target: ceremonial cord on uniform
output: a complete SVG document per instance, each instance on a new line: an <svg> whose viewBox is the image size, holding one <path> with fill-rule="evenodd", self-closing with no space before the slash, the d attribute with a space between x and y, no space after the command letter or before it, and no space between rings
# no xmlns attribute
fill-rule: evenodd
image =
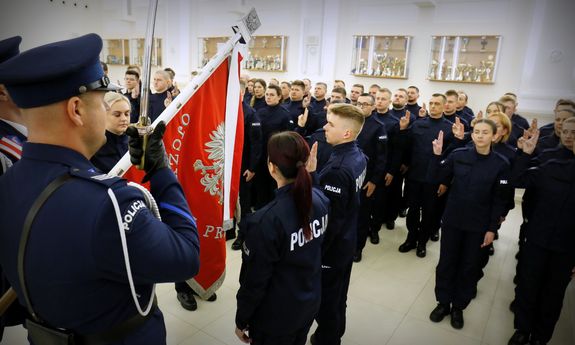
<svg viewBox="0 0 575 345"><path fill-rule="evenodd" d="M126 237L125 232L123 227L123 223L119 206L117 199L113 191L109 187L108 194L112 202L116 216L117 221L120 234L121 242L125 261L126 271L129 282L131 293L135 304L138 311L140 315L144 316L148 315L152 307L155 295L155 284L153 285L152 290L148 304L145 311L143 311L138 301L133 280L130 263Z"/></svg>

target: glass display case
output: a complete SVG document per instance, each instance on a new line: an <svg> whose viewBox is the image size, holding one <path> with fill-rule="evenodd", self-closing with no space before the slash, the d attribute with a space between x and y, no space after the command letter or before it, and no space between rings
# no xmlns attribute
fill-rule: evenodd
<svg viewBox="0 0 575 345"><path fill-rule="evenodd" d="M247 70L258 71L265 71L282 72L286 71L286 60L287 36L254 36L248 46L249 48L248 55L244 61L243 68Z"/></svg>
<svg viewBox="0 0 575 345"><path fill-rule="evenodd" d="M213 56L217 54L219 47L226 43L229 39L229 37L203 37L199 39L199 61L198 59L199 66L197 67L201 68L205 66Z"/></svg>
<svg viewBox="0 0 575 345"><path fill-rule="evenodd" d="M144 53L144 39L105 39L104 42L102 52L102 61L112 65L126 65L130 64L143 65ZM152 66L162 66L162 38L155 38L154 42L151 62Z"/></svg>
<svg viewBox="0 0 575 345"><path fill-rule="evenodd" d="M498 61L501 43L501 36L493 35L485 35L483 36L432 36L431 53L431 57L429 67L428 80L467 83L492 84L495 80Z"/></svg>
<svg viewBox="0 0 575 345"><path fill-rule="evenodd" d="M135 53L132 55L131 64L143 66L144 53L145 47L145 39L142 38L130 39L131 51ZM154 38L154 44L153 42L152 52L151 65L154 66L162 66L162 38Z"/></svg>
<svg viewBox="0 0 575 345"><path fill-rule="evenodd" d="M360 35L358 36L353 36L353 44L351 74L358 76L398 79L407 79L408 75L408 60L411 36L390 36L368 35Z"/></svg>
<svg viewBox="0 0 575 345"><path fill-rule="evenodd" d="M104 42L102 52L103 57L100 59L111 65L122 65L129 64L130 58L130 53L129 40L125 39L105 39Z"/></svg>

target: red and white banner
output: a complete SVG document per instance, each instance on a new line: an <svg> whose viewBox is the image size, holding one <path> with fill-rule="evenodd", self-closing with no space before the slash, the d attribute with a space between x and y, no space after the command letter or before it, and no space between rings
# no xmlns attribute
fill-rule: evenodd
<svg viewBox="0 0 575 345"><path fill-rule="evenodd" d="M192 90L191 98L184 102L179 95L173 102L183 102L183 104L170 105L160 116L157 121L164 120L166 124L164 143L171 168L178 177L193 215L196 219L200 241L200 270L197 276L187 282L202 298L207 299L221 286L225 277L226 252L224 222L233 217L238 196L243 138L243 115L239 91L239 69L238 48L236 44L230 57L223 60L196 91ZM125 178L140 183L143 173L132 167L124 174ZM190 90L181 91L184 97Z"/></svg>

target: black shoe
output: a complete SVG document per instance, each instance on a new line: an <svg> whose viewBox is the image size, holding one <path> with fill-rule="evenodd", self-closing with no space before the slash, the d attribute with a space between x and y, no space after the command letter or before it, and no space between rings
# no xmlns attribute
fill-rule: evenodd
<svg viewBox="0 0 575 345"><path fill-rule="evenodd" d="M384 224L386 224L386 228L389 230L394 230L395 226L395 221L389 221Z"/></svg>
<svg viewBox="0 0 575 345"><path fill-rule="evenodd" d="M491 244L488 248L488 252L489 256L493 256L495 252L493 244Z"/></svg>
<svg viewBox="0 0 575 345"><path fill-rule="evenodd" d="M439 232L437 232L433 233L430 237L430 240L434 242L436 242L440 239Z"/></svg>
<svg viewBox="0 0 575 345"><path fill-rule="evenodd" d="M361 261L362 259L362 252L360 251L356 253L353 257L353 261L356 262L356 263Z"/></svg>
<svg viewBox="0 0 575 345"><path fill-rule="evenodd" d="M426 257L426 247L424 246L418 246L417 249L416 254L419 258L423 258Z"/></svg>
<svg viewBox="0 0 575 345"><path fill-rule="evenodd" d="M412 242L410 242L406 240L399 248L398 250L403 253L404 253L408 252L417 247L416 243Z"/></svg>
<svg viewBox="0 0 575 345"><path fill-rule="evenodd" d="M495 232L494 240L498 240L499 239L499 235L498 232Z"/></svg>
<svg viewBox="0 0 575 345"><path fill-rule="evenodd" d="M373 244L378 244L380 243L380 239L379 235L377 231L372 231L370 234L370 242Z"/></svg>
<svg viewBox="0 0 575 345"><path fill-rule="evenodd" d="M453 307L451 311L451 326L456 329L462 329L464 325L463 312L461 309Z"/></svg>
<svg viewBox="0 0 575 345"><path fill-rule="evenodd" d="M240 250L242 246L243 242L240 238L236 238L236 240L232 243L231 248L233 250Z"/></svg>
<svg viewBox="0 0 575 345"><path fill-rule="evenodd" d="M226 231L226 241L231 240L236 238L236 234L235 229L231 229Z"/></svg>
<svg viewBox="0 0 575 345"><path fill-rule="evenodd" d="M217 298L217 297L216 293L213 293L206 301L212 302L216 300ZM198 294L194 291L192 290L193 295L198 296Z"/></svg>
<svg viewBox="0 0 575 345"><path fill-rule="evenodd" d="M195 311L197 308L197 303L195 299L193 294L188 292L180 292L178 293L177 294L177 298L183 308L190 311Z"/></svg>
<svg viewBox="0 0 575 345"><path fill-rule="evenodd" d="M408 209L406 208L402 209L399 212L399 217L404 218L408 215L407 214Z"/></svg>
<svg viewBox="0 0 575 345"><path fill-rule="evenodd" d="M508 345L525 345L529 343L529 334L527 334L518 330L516 330L512 337L510 339L508 343Z"/></svg>
<svg viewBox="0 0 575 345"><path fill-rule="evenodd" d="M510 303L509 307L510 311L514 313L516 312L516 301L515 299Z"/></svg>
<svg viewBox="0 0 575 345"><path fill-rule="evenodd" d="M310 343L311 345L315 345L316 341L315 343L315 333L313 333L310 337Z"/></svg>
<svg viewBox="0 0 575 345"><path fill-rule="evenodd" d="M520 254L520 252L517 252L515 256L515 260L516 258L518 261Z"/></svg>
<svg viewBox="0 0 575 345"><path fill-rule="evenodd" d="M513 283L516 285L517 285L519 281L518 278L517 274L516 274L513 279Z"/></svg>
<svg viewBox="0 0 575 345"><path fill-rule="evenodd" d="M431 321L436 322L436 323L441 322L444 318L446 316L450 314L450 306L445 304L438 304L435 308L431 313L429 317Z"/></svg>

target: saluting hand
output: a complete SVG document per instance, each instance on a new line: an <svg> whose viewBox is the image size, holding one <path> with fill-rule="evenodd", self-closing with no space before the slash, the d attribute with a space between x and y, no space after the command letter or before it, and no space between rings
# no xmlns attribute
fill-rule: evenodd
<svg viewBox="0 0 575 345"><path fill-rule="evenodd" d="M248 169L246 169L243 174L243 175L246 179L246 182L249 182L255 175L256 174Z"/></svg>
<svg viewBox="0 0 575 345"><path fill-rule="evenodd" d="M165 100L164 101L164 106L167 108L172 101L172 93L169 91L167 91L167 96Z"/></svg>
<svg viewBox="0 0 575 345"><path fill-rule="evenodd" d="M463 123L462 124L459 117L456 117L455 122L452 127L452 132L455 138L462 140L464 139L465 131Z"/></svg>
<svg viewBox="0 0 575 345"><path fill-rule="evenodd" d="M310 96L305 96L302 101L302 107L306 109L309 105L311 101L310 98Z"/></svg>
<svg viewBox="0 0 575 345"><path fill-rule="evenodd" d="M400 118L400 130L404 130L408 128L410 121L410 112L408 111L407 110L404 116Z"/></svg>
<svg viewBox="0 0 575 345"><path fill-rule="evenodd" d="M318 142L315 142L312 146L310 150L310 154L308 159L306 163L306 170L310 173L316 171L317 167L317 156Z"/></svg>
<svg viewBox="0 0 575 345"><path fill-rule="evenodd" d="M539 136L539 131L537 128L531 133L527 130L524 131L524 135L518 139L517 143L517 147L522 150L525 154L531 155L534 151L537 145L538 140Z"/></svg>
<svg viewBox="0 0 575 345"><path fill-rule="evenodd" d="M432 144L433 146L433 153L438 156L441 156L442 152L443 144L443 131L439 131L439 133L437 139L433 140Z"/></svg>
<svg viewBox="0 0 575 345"><path fill-rule="evenodd" d="M487 247L488 246L494 241L495 233L491 231L487 231L484 237L484 240L481 246L481 248Z"/></svg>
<svg viewBox="0 0 575 345"><path fill-rule="evenodd" d="M304 128L306 124L308 119L308 110L307 106L304 110L304 113L299 115L298 118L298 126Z"/></svg>
<svg viewBox="0 0 575 345"><path fill-rule="evenodd" d="M438 188L437 195L439 197L443 196L446 192L448 188L446 185L442 184L440 184Z"/></svg>
<svg viewBox="0 0 575 345"><path fill-rule="evenodd" d="M538 128L538 122L536 118L534 119L533 119L530 126L527 130L529 136L533 136L535 132Z"/></svg>
<svg viewBox="0 0 575 345"><path fill-rule="evenodd" d="M385 176L385 186L387 187L392 183L394 176L389 173L388 172Z"/></svg>
<svg viewBox="0 0 575 345"><path fill-rule="evenodd" d="M423 118L427 116L426 104L424 103L422 103L422 107L419 110L418 116L421 118Z"/></svg>
<svg viewBox="0 0 575 345"><path fill-rule="evenodd" d="M477 114L475 118L478 120L483 119L483 112L480 110Z"/></svg>

